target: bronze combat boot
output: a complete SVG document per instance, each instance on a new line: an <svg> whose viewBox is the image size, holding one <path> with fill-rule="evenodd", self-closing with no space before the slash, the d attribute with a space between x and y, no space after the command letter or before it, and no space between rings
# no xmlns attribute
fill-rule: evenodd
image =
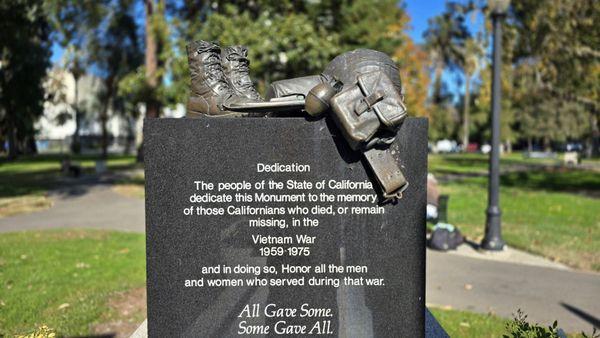
<svg viewBox="0 0 600 338"><path fill-rule="evenodd" d="M191 91L187 106L187 117L197 117L203 114L210 115L244 115L242 114L230 111L227 107L243 104L249 101L254 101L244 97L237 96L225 76L221 62L221 49L216 43L205 41L196 41L191 43L187 46L188 60L191 79Z"/></svg>
<svg viewBox="0 0 600 338"><path fill-rule="evenodd" d="M256 90L249 75L249 60L247 56L248 50L246 46L237 45L224 48L221 55L222 59L222 63L226 79L237 96L244 97L257 101L262 101L263 99Z"/></svg>

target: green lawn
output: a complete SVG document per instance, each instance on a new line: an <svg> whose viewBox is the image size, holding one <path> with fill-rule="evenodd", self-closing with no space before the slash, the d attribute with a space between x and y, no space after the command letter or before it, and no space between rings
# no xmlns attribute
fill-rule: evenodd
<svg viewBox="0 0 600 338"><path fill-rule="evenodd" d="M30 194L42 194L56 184L56 179L61 176L60 170L62 155L37 155L35 156L23 156L14 161L8 161L3 158L0 161L0 197L12 197ZM136 166L136 161L135 156L110 155L107 161L107 167L112 170L130 168ZM98 156L86 155L72 156L72 162L80 164L84 171L88 173L93 172Z"/></svg>
<svg viewBox="0 0 600 338"><path fill-rule="evenodd" d="M0 157L0 217L10 216L14 214L35 211L51 207L51 201L45 196L47 191L57 185L57 181L61 176L60 168L62 156L58 155L39 155L35 156L23 156L14 161L9 161ZM111 155L107 161L107 167L111 170L131 168L136 167L136 161L134 156ZM73 157L72 161L80 164L85 174L93 172L97 156L83 155Z"/></svg>
<svg viewBox="0 0 600 338"><path fill-rule="evenodd" d="M26 333L38 326L45 325L55 329L62 335L89 335L92 326L110 317L110 311L107 304L109 298L117 292L145 286L145 247L143 234L90 230L61 230L9 233L0 235L0 336Z"/></svg>
<svg viewBox="0 0 600 338"><path fill-rule="evenodd" d="M113 191L125 196L130 197L143 199L145 196L145 189L144 185L145 179L143 172L135 175L129 176L120 180L113 185Z"/></svg>
<svg viewBox="0 0 600 338"><path fill-rule="evenodd" d="M487 172L488 166L488 155L477 153L458 153L456 154L429 154L429 171L438 174L446 173L444 174L454 173L458 174L477 173L483 174ZM521 153L513 153L509 154L504 154L501 159L501 165L553 165L561 163L559 159L534 159L524 158Z"/></svg>
<svg viewBox="0 0 600 338"><path fill-rule="evenodd" d="M435 174L483 174L487 173L489 160L488 155L477 153L459 153L457 154L429 154L429 171ZM501 155L501 166L505 168L513 166L529 166L539 168L543 166L556 166L562 164L562 154L554 159L538 159L524 158L522 153L518 152ZM582 163L589 165L593 165L600 170L600 160L596 159L583 159Z"/></svg>
<svg viewBox="0 0 600 338"><path fill-rule="evenodd" d="M484 338L488 337L492 338L505 336L510 337L555 337L555 335L535 335L533 329L527 331L528 335L524 336L524 332L519 332L515 329L519 321L517 320L518 316L514 318L508 319L489 314L483 314L457 310L434 308L429 309L450 337L472 338ZM536 327L539 329L546 329L546 334L549 334L548 327L531 322L525 317L521 317L524 323L528 323L532 327ZM567 337L583 337L582 332L567 333ZM592 332L586 332L590 338ZM516 308L514 316L519 311ZM561 323L557 323L559 328Z"/></svg>
<svg viewBox="0 0 600 338"><path fill-rule="evenodd" d="M525 160L513 154L502 161L503 166L517 163L523 165L534 164L530 170L508 173L501 176L501 200L503 232L504 238L510 246L536 253L581 269L600 271L600 186L600 173L588 170L550 167L544 168L537 166L542 160ZM440 177L447 173L464 174L462 178L454 179L449 182L441 183L443 193L450 195L449 206L449 222L458 225L461 231L477 243L483 235L485 220L485 211L487 200L487 176L470 177L475 173L485 171L487 157L477 154L461 154L459 155L429 155L430 169Z"/></svg>
<svg viewBox="0 0 600 338"><path fill-rule="evenodd" d="M475 337L479 338L490 337L501 337L506 332L505 328L508 320L497 316L484 314L475 313L464 311L439 309L437 308L430 308L430 310L441 325L451 337Z"/></svg>

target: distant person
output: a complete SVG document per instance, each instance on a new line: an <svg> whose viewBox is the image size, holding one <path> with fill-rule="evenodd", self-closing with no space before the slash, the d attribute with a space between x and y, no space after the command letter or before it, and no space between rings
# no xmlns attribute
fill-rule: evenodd
<svg viewBox="0 0 600 338"><path fill-rule="evenodd" d="M440 193L438 183L433 174L428 173L427 178L427 197L426 216L427 214L426 221L434 221L438 219L438 209Z"/></svg>
<svg viewBox="0 0 600 338"><path fill-rule="evenodd" d="M429 173L427 180L427 195L426 220L435 224L432 231L428 244L433 249L444 251L456 249L459 245L463 243L464 239L459 230L454 225L447 223L447 208L449 196L445 195L441 195L438 183L433 174Z"/></svg>

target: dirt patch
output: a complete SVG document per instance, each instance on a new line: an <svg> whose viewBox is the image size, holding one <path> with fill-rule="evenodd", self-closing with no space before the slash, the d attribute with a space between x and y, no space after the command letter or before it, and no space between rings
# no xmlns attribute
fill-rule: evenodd
<svg viewBox="0 0 600 338"><path fill-rule="evenodd" d="M113 186L113 191L124 196L134 198L138 198L143 199L145 195L144 187L143 185L133 184L117 184Z"/></svg>
<svg viewBox="0 0 600 338"><path fill-rule="evenodd" d="M78 229L70 229L68 230L46 231L40 232L38 231L33 234L33 238L42 238L46 241L51 240L59 241L72 240L82 239L103 240L107 239L111 235L110 231L104 230Z"/></svg>
<svg viewBox="0 0 600 338"><path fill-rule="evenodd" d="M146 288L138 288L115 294L110 299L108 304L110 308L110 312L106 317L104 323L94 326L93 330L94 334L103 335L110 335L115 338L128 338L138 327L142 323L146 316Z"/></svg>
<svg viewBox="0 0 600 338"><path fill-rule="evenodd" d="M14 215L18 214L27 213L38 211L50 208L52 205L51 199L46 196L32 195L27 195L25 196L0 198L0 218Z"/></svg>

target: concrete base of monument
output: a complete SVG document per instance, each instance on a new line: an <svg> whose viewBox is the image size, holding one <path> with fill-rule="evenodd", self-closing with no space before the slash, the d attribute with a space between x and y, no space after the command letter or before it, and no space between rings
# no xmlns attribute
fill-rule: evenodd
<svg viewBox="0 0 600 338"><path fill-rule="evenodd" d="M449 337L443 328L438 322L427 308L425 315L425 338L442 338ZM148 338L147 318L129 338Z"/></svg>
<svg viewBox="0 0 600 338"><path fill-rule="evenodd" d="M130 337L131 338L146 338L148 337L147 318L136 330Z"/></svg>

